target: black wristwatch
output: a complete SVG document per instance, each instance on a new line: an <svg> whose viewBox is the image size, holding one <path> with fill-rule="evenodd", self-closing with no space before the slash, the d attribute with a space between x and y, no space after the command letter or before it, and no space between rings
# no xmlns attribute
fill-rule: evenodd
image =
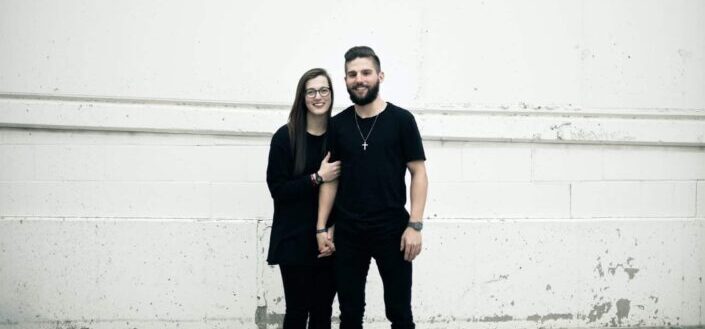
<svg viewBox="0 0 705 329"><path fill-rule="evenodd" d="M423 223L421 222L411 222L411 220L408 224L408 227L410 227L419 232L423 229Z"/></svg>
<svg viewBox="0 0 705 329"><path fill-rule="evenodd" d="M324 183L324 181L322 177L316 172L314 174L317 186L318 185L320 185Z"/></svg>

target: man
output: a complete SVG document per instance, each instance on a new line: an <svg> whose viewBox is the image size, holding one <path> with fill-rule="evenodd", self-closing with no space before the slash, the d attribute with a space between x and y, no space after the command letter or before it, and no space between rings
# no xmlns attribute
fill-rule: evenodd
<svg viewBox="0 0 705 329"><path fill-rule="evenodd" d="M370 47L352 47L345 55L345 82L353 105L332 118L329 127L328 146L331 152L331 161L341 160L341 173L338 180L323 184L320 189L317 229L316 234L321 258L336 251L335 266L341 315L341 329L362 328L365 300L365 285L371 258L375 259L383 284L386 315L394 328L414 328L411 306L412 262L421 251L422 237L422 220L428 185L425 166L425 155L419 131L411 112L384 101L377 93L384 78L379 59ZM405 173L407 168L411 174L411 214L404 208L406 201ZM335 246L332 233L326 230L330 213L335 220Z"/></svg>

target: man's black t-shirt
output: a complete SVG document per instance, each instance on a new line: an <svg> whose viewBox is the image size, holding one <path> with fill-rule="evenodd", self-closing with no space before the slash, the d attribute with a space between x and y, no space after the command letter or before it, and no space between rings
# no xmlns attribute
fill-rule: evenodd
<svg viewBox="0 0 705 329"><path fill-rule="evenodd" d="M402 217L407 221L409 215L404 207L406 203L406 192L405 175L407 168L407 162L426 159L420 134L414 118L410 112L391 103L387 103L386 108L376 116L363 119L357 115L352 106L333 117L328 130L329 141L328 146L331 152L331 161L341 160L341 172L332 216L338 224L348 220L361 220L396 219ZM367 138L367 148L363 149L363 136Z"/></svg>

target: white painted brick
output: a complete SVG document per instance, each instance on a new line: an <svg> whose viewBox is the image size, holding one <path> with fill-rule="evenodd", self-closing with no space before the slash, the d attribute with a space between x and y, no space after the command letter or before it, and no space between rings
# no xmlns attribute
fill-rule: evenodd
<svg viewBox="0 0 705 329"><path fill-rule="evenodd" d="M24 181L34 179L35 173L34 150L34 146L24 145L26 146L10 145L4 145L0 144L0 181Z"/></svg>
<svg viewBox="0 0 705 329"><path fill-rule="evenodd" d="M560 181L583 180L601 180L603 169L603 158L604 146L555 145L536 145L532 152L533 180L538 181Z"/></svg>
<svg viewBox="0 0 705 329"><path fill-rule="evenodd" d="M519 181L528 182L531 178L531 151L528 144L521 144L515 145L507 143L465 143L462 152L463 176L463 180L468 181L496 181L500 182L509 181Z"/></svg>
<svg viewBox="0 0 705 329"><path fill-rule="evenodd" d="M533 178L538 181L545 180L631 180L635 179L648 180L677 180L700 179L705 175L705 151L694 148L624 146L557 145L536 145L533 152Z"/></svg>
<svg viewBox="0 0 705 329"><path fill-rule="evenodd" d="M210 177L208 167L210 146L133 146L123 146L109 147L106 174L106 179L111 180L142 181L208 181Z"/></svg>
<svg viewBox="0 0 705 329"><path fill-rule="evenodd" d="M569 216L569 185L556 183L438 183L430 186L425 216L431 218L544 218L565 217Z"/></svg>
<svg viewBox="0 0 705 329"><path fill-rule="evenodd" d="M216 182L231 181L250 182L254 181L265 182L268 148L263 146L120 146L118 147L109 147L106 174L106 178L110 180L139 180L152 181L156 180L173 181L205 181Z"/></svg>
<svg viewBox="0 0 705 329"><path fill-rule="evenodd" d="M269 146L254 145L252 146L221 146L211 147L209 156L208 171L210 173L212 181L260 182L265 184L266 180L266 170L268 162Z"/></svg>
<svg viewBox="0 0 705 329"><path fill-rule="evenodd" d="M199 222L170 220L164 221L135 221L127 219L107 220L0 220L0 283L0 304L4 313L3 321L72 320L86 319L88 313L92 319L139 321L161 320L198 321L210 318L232 321L227 327L237 326L242 322L254 324L256 264L262 260L256 252L255 223L238 221Z"/></svg>
<svg viewBox="0 0 705 329"><path fill-rule="evenodd" d="M705 150L698 148L652 147L610 147L604 150L604 179L609 180L623 180L636 179L659 180L686 180L705 179Z"/></svg>
<svg viewBox="0 0 705 329"><path fill-rule="evenodd" d="M701 218L705 218L705 181L698 181L697 184L696 188L697 200L697 217Z"/></svg>
<svg viewBox="0 0 705 329"><path fill-rule="evenodd" d="M426 165L428 178L430 182L456 182L462 179L463 173L462 167L463 143L453 142L440 142L428 141L424 143L426 158L427 158Z"/></svg>
<svg viewBox="0 0 705 329"><path fill-rule="evenodd" d="M582 218L591 217L695 217L695 182L586 182L572 184L571 204L573 217Z"/></svg>
<svg viewBox="0 0 705 329"><path fill-rule="evenodd" d="M215 218L255 219L271 218L273 213L273 204L266 183L220 183L211 185L210 201L212 210L210 215Z"/></svg>
<svg viewBox="0 0 705 329"><path fill-rule="evenodd" d="M110 153L100 146L87 146L77 145L73 146L65 145L37 145L35 148L36 180L48 180L52 181L63 180L91 180L96 181L105 179L106 162L112 159L105 157Z"/></svg>
<svg viewBox="0 0 705 329"><path fill-rule="evenodd" d="M130 183L108 182L18 183L0 183L0 216L60 216L119 217L196 218L208 218L210 213L210 185L205 183Z"/></svg>
<svg viewBox="0 0 705 329"><path fill-rule="evenodd" d="M699 219L699 231L697 240L699 244L698 249L697 247L699 258L699 270L700 276L698 280L700 281L700 293L701 311L705 306L703 304L705 300L705 284L703 284L703 280L705 280L705 252L702 251L705 250L705 239L701 238L705 236L705 220ZM705 323L705 312L700 311L700 324Z"/></svg>

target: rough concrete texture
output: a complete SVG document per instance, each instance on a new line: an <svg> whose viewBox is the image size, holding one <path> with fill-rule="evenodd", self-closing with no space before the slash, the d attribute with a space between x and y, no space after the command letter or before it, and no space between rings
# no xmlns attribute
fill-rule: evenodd
<svg viewBox="0 0 705 329"><path fill-rule="evenodd" d="M594 1L547 1L535 4L517 0L500 2L451 1L440 4L415 1L402 9L395 3L380 3L368 0L324 6L305 7L281 2L274 11L269 4L219 2L207 7L199 3L180 0L167 9L157 2L133 2L121 5L104 2L47 2L40 8L22 1L5 1L0 16L5 37L0 50L7 60L0 61L0 85L5 92L77 95L105 95L122 97L198 99L290 103L297 78L308 68L320 66L332 71L335 90L343 91L342 55L351 45L370 44L381 55L387 76L384 94L402 104L419 105L427 103L462 104L569 104L582 108L702 108L705 64L702 59L705 42L702 37L704 4L698 0L632 2ZM376 24L361 24L356 8L376 7L364 20ZM301 17L314 17L312 25L331 27L317 30L299 22ZM328 40L327 47L321 47L319 40ZM283 59L281 49L291 49Z"/></svg>
<svg viewBox="0 0 705 329"><path fill-rule="evenodd" d="M419 320L448 322L448 326L459 321L476 322L491 318L493 322L511 322L513 326L527 327L532 320L537 327L627 326L684 325L698 323L700 314L699 294L702 287L698 259L702 253L700 238L705 233L700 222L695 220L657 221L521 221L460 221L429 224L424 255L416 263L414 296L416 305L425 310L424 317L417 313Z"/></svg>
<svg viewBox="0 0 705 329"><path fill-rule="evenodd" d="M511 328L633 326L685 326L699 323L702 291L702 242L705 226L698 220L658 220L584 221L544 220L489 221L429 220L425 238L425 250L414 266L414 311L419 326L434 328ZM238 327L276 327L281 323L284 307L278 269L264 264L269 228L269 221L222 221L216 222L77 219L5 219L1 222L2 298L0 308L4 325L11 328L40 327L72 327L103 328L127 325L160 328L176 324L187 328ZM370 269L366 322L374 326L384 324L381 284L374 264Z"/></svg>
<svg viewBox="0 0 705 329"><path fill-rule="evenodd" d="M234 221L210 221L206 222L171 220L18 218L4 218L0 223L0 322L19 327L50 327L69 328L74 321L77 327L168 327L176 323L203 328L210 327L209 322L220 323L227 327L237 327L254 323L254 311L256 268L261 259L256 252L256 222Z"/></svg>
<svg viewBox="0 0 705 329"><path fill-rule="evenodd" d="M385 76L381 89L385 99L413 111L427 147L430 188L426 211L425 250L415 263L414 310L420 328L497 328L696 327L705 324L705 62L705 2L698 0L657 1L501 1L397 2L362 1L314 4L249 2L200 2L173 0L168 7L156 1L0 1L0 329L214 328L279 329L284 309L279 271L264 263L272 208L264 177L270 133L285 122L299 75L311 67L325 67L332 76L337 111L349 105L343 83L343 54L351 45L371 45L380 55ZM366 328L386 328L379 278L373 265L370 270Z"/></svg>
<svg viewBox="0 0 705 329"><path fill-rule="evenodd" d="M46 327L107 328L117 326L159 328L174 325L197 328L227 327L278 328L285 310L278 269L264 264L270 224L271 204L261 173L266 164L267 138L195 135L166 138L161 134L3 129L0 133L4 180L0 181L1 239L0 293L3 326L13 328ZM663 160L628 176L639 181L611 181L605 172L625 171L610 156L621 156L624 146L552 145L428 141L430 187L424 253L415 263L414 310L419 325L429 328L509 328L696 325L702 323L704 223L699 219L703 173L696 169L702 154L685 147L628 147L629 154L662 154ZM366 321L372 328L385 326L381 284L373 262L370 272ZM588 158L600 169L587 175L568 168ZM591 219L578 209L600 212L604 217ZM674 177L670 170L691 170L687 176ZM601 187L588 194L579 189L584 185ZM247 165L239 166L238 155L247 156ZM623 217L630 210L645 217ZM568 160L550 164L547 157ZM229 173L231 167L246 173Z"/></svg>

